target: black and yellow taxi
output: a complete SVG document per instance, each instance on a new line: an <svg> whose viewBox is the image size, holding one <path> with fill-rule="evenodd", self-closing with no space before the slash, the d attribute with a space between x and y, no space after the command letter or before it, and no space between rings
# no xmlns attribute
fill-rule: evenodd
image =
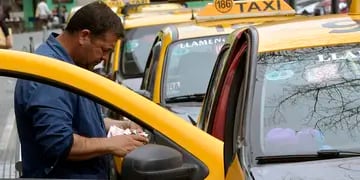
<svg viewBox="0 0 360 180"><path fill-rule="evenodd" d="M319 17L309 17L301 19L257 25L252 27L241 28L231 33L221 50L215 64L199 119L198 127L224 142L224 152L225 170L235 168L242 169L245 175L249 179L360 179L360 174L356 168L360 159L359 130L360 100L360 1L353 0L348 14L327 15Z"/></svg>
<svg viewBox="0 0 360 180"><path fill-rule="evenodd" d="M196 14L196 22L173 25L164 28L159 32L154 41L146 64L144 76L139 93L141 93L155 102L167 108L181 116L188 121L195 125L206 90L215 61L218 54L225 41L227 35L237 28L250 24L258 24L266 22L279 21L300 18L295 15L295 11L284 1L243 1L233 2L233 11L223 13L218 9L214 3L206 6ZM251 6L259 8L250 8Z"/></svg>
<svg viewBox="0 0 360 180"><path fill-rule="evenodd" d="M100 104L117 112L131 120L141 125L150 134L150 143L133 151L127 155L119 165L121 172L121 179L149 179L199 179L218 180L227 179L225 175L231 173L225 171L224 167L223 150L223 142L215 138L194 126L186 122L180 117L122 85L110 80L107 78L95 73L65 62L43 56L29 53L10 50L0 50L1 63L0 64L0 78L6 82L6 78L18 78L31 80L63 88L73 93L81 95L93 100ZM1 87L2 92L7 91L14 88L12 83L4 83ZM1 100L1 106L12 106L13 102ZM241 172L237 172L237 179L243 179Z"/></svg>

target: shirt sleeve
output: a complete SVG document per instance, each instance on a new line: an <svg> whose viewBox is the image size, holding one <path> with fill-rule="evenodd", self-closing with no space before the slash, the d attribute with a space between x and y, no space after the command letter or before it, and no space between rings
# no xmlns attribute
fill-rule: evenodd
<svg viewBox="0 0 360 180"><path fill-rule="evenodd" d="M34 91L26 108L27 113L30 115L32 121L32 125L34 129L34 134L36 142L41 146L44 154L48 158L63 159L67 158L73 143L73 139L72 122L74 111L74 102L76 102L75 95L67 91L58 88L43 84L39 83L38 87Z"/></svg>

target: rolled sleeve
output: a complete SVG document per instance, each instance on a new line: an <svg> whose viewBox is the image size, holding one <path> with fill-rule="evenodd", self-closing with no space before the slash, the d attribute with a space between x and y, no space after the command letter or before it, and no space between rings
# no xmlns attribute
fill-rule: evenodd
<svg viewBox="0 0 360 180"><path fill-rule="evenodd" d="M40 85L32 96L30 102L27 107L27 112L30 116L32 121L32 125L34 129L34 136L36 141L40 146L46 158L63 159L67 157L70 151L73 141L73 137L72 122L74 110L73 104L74 100L70 93L64 90L57 88L45 85Z"/></svg>

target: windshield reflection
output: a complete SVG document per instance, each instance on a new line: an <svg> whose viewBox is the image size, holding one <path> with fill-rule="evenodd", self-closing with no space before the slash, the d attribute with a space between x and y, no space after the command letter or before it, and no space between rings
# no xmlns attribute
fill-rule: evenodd
<svg viewBox="0 0 360 180"><path fill-rule="evenodd" d="M220 36L214 36L201 38L182 40L176 42L170 45L169 50L166 57L166 67L164 77L164 89L165 99L189 95L198 94L205 94L206 90L215 61L218 54L222 46L225 42L226 35L222 35Z"/></svg>
<svg viewBox="0 0 360 180"><path fill-rule="evenodd" d="M261 115L259 121L251 121L260 125L260 140L261 154L266 155L285 155L294 154L315 153L319 150L324 149L359 149L360 133L360 52L359 44L353 44L340 46L302 49L268 53L260 55L257 68L257 79L256 86L259 98L260 107L259 111Z"/></svg>
<svg viewBox="0 0 360 180"><path fill-rule="evenodd" d="M126 32L124 44L123 44L121 49L122 53L119 65L120 65L119 69L121 69L122 74L126 77L130 77L142 75L144 71L147 59L153 43L157 34L165 25L160 25L156 26L152 26L131 29Z"/></svg>

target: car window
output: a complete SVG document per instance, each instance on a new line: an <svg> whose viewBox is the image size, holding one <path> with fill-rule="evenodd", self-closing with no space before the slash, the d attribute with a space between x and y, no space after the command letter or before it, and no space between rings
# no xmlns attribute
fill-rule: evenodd
<svg viewBox="0 0 360 180"><path fill-rule="evenodd" d="M154 46L151 51L149 62L150 63L148 68L146 69L147 73L146 71L143 81L144 81L144 89L150 92L151 97L152 97L152 93L154 89L155 79L156 75L156 71L161 48L161 41L158 41Z"/></svg>
<svg viewBox="0 0 360 180"><path fill-rule="evenodd" d="M125 39L122 45L121 51L122 51L120 58L119 68L122 74L126 77L132 77L141 75L144 71L147 59L149 54L155 38L157 34L165 25L160 25L156 26L153 26L136 28L126 31Z"/></svg>
<svg viewBox="0 0 360 180"><path fill-rule="evenodd" d="M253 131L251 136L257 137L262 154L268 155L310 153L315 153L319 150L332 148L337 149L355 149L360 150L360 135L359 131L360 125L359 109L360 105L360 48L359 44L344 45L323 47L307 48L274 52L264 53L259 56L257 68L257 77L255 95L257 101L253 103L259 105L253 110L261 114L256 118L252 119L253 127L258 126L258 130Z"/></svg>
<svg viewBox="0 0 360 180"><path fill-rule="evenodd" d="M182 40L176 42L170 45L166 56L164 80L164 93L165 100L173 97L196 94L205 94L206 90L215 62L217 56L222 46L225 42L226 35L214 36Z"/></svg>
<svg viewBox="0 0 360 180"><path fill-rule="evenodd" d="M0 120L1 118L0 125L0 148L1 152L0 161L0 178L19 178L20 174L15 168L15 164L20 160L20 148L19 150L20 144L17 135L15 116L14 111L13 94L15 86L16 80L15 78L11 78L2 76L0 76L0 82L2 85L0 89Z"/></svg>

